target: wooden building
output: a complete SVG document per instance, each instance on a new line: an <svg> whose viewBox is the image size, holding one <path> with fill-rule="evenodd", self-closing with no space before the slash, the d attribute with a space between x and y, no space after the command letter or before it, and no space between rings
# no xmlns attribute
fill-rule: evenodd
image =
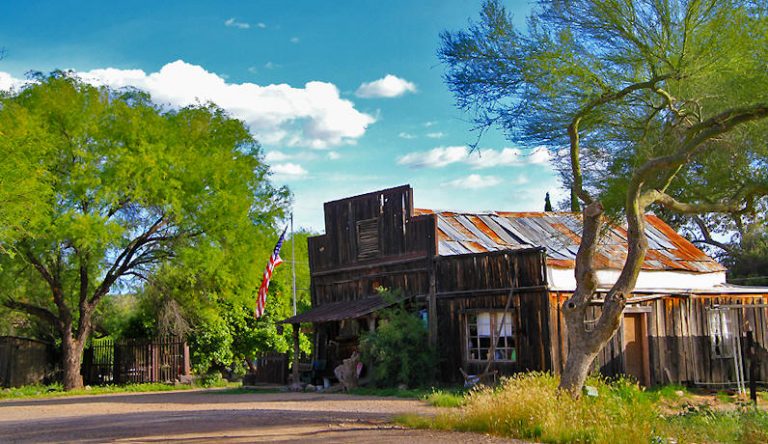
<svg viewBox="0 0 768 444"><path fill-rule="evenodd" d="M376 312L390 304L376 294L379 287L395 289L427 318L431 338L440 355L442 381L461 381L460 367L468 373L480 373L490 361L491 367L503 374L529 370L561 371L567 351L566 329L560 307L576 287L573 269L581 231L580 216L572 213L516 212L463 213L413 209L413 190L407 185L325 203L325 234L309 239L312 309L289 319L285 323L312 323L315 331L315 361L329 369L352 353L362 330L376 328ZM768 307L768 288L739 287L725 284L725 269L656 217L649 215L647 233L650 247L633 296L628 302L620 330L599 356L595 366L606 375L631 374L646 386L671 382L695 385L730 385L738 379L745 359L741 337L746 328L752 329L761 354L766 355ZM611 227L601 240L598 256L600 284L606 291L615 280L626 256L626 231L620 227ZM768 359L763 358L761 372L768 379ZM601 301L594 300L593 318L599 315Z"/></svg>

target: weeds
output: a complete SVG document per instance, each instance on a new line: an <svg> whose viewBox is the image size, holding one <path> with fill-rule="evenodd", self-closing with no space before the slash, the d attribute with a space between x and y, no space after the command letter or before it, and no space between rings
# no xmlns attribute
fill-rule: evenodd
<svg viewBox="0 0 768 444"><path fill-rule="evenodd" d="M732 411L719 411L706 406L686 404L685 397L688 393L683 387L672 386L646 391L628 379L608 380L596 377L588 379L587 385L597 388L598 397L583 396L578 400L558 390L558 378L550 374L538 373L525 373L505 379L496 387L483 387L472 390L463 398L463 408L430 418L408 415L397 417L399 423L411 427L478 432L548 443L649 443L728 442L751 443L768 442L768 413L744 405ZM660 407L675 400L676 412L664 415ZM443 392L433 392L430 399L443 399Z"/></svg>

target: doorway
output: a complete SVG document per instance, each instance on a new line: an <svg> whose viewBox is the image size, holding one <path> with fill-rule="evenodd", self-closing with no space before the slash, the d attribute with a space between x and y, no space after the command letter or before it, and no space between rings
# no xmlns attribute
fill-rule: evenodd
<svg viewBox="0 0 768 444"><path fill-rule="evenodd" d="M646 317L645 313L625 313L623 325L623 342L624 370L625 374L632 376L641 384L645 386L650 386L650 377L648 353L648 340L646 328Z"/></svg>

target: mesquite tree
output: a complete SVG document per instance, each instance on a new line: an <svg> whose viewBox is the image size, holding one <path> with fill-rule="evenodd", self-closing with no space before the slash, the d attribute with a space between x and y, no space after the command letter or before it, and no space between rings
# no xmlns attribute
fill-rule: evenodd
<svg viewBox="0 0 768 444"><path fill-rule="evenodd" d="M261 160L259 147L241 121L234 120L213 105L194 106L178 110L164 110L153 104L148 95L135 91L118 91L88 85L64 73L54 73L0 99L0 171L19 169L30 174L29 180L16 176L12 190L2 181L0 195L25 204L30 217L23 217L18 208L4 215L9 222L0 233L0 302L8 308L23 311L53 325L60 335L65 389L81 387L80 366L83 349L93 329L93 316L98 304L112 291L139 286L163 264L183 263L190 279L209 270L228 270L219 274L220 279L236 280L249 295L257 285L260 266L249 256L260 230L271 230L286 193L269 185L266 166Z"/></svg>
<svg viewBox="0 0 768 444"><path fill-rule="evenodd" d="M517 30L499 1L487 1L482 8L480 20L461 31L443 33L439 56L446 66L445 81L456 96L459 107L472 113L479 129L501 126L514 141L529 146L547 145L556 155L555 167L571 191L571 211L583 213L583 233L575 264L577 287L563 308L568 334L568 354L560 386L578 396L594 358L618 329L626 301L633 290L647 250L643 213L655 210L684 214L749 213L768 192L766 132L768 109L768 17L765 2L726 0L557 0L537 2L524 31ZM589 333L584 325L586 309L597 294L595 255L604 221L622 216L627 226L627 257L619 277L605 295L601 315Z"/></svg>

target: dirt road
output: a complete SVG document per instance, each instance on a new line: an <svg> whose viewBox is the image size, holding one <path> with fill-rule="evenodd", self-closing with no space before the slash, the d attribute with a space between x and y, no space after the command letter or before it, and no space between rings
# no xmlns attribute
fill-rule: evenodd
<svg viewBox="0 0 768 444"><path fill-rule="evenodd" d="M140 394L126 394L0 402L0 442L33 442L37 443L62 442L191 442L336 442L345 443L360 442L371 443L400 442L419 443L510 442L482 435L412 430L395 427L390 422L395 415L409 412L434 415L437 409L415 400L351 396L336 394L290 393L233 393L225 391L207 390Z"/></svg>

